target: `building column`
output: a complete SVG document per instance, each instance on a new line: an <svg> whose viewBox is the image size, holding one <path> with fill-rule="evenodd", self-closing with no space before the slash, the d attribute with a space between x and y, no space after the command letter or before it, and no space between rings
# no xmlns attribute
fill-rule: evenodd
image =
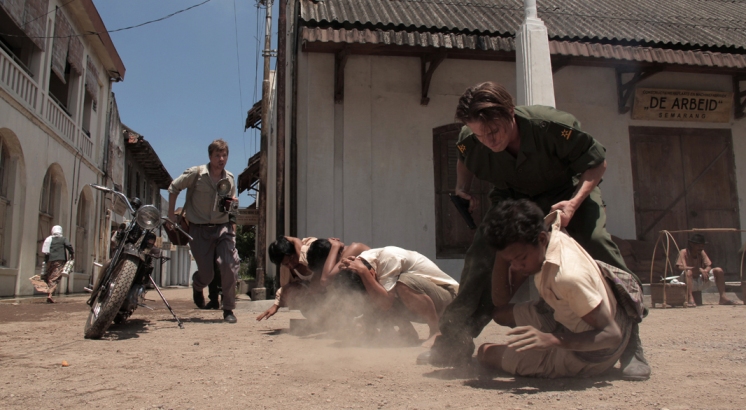
<svg viewBox="0 0 746 410"><path fill-rule="evenodd" d="M517 105L538 105L555 106L552 71L547 29L543 22L537 16L536 0L524 0L525 18L516 35L516 64L517 86Z"/></svg>

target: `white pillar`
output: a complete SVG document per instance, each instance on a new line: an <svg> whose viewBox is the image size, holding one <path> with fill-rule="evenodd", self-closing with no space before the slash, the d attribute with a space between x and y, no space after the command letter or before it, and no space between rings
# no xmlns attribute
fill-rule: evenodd
<svg viewBox="0 0 746 410"><path fill-rule="evenodd" d="M181 262L182 269L180 270L181 274L181 280L178 285L183 286L191 286L191 276L192 272L191 267L191 258L190 249L187 245L181 248L181 256L182 264Z"/></svg>
<svg viewBox="0 0 746 410"><path fill-rule="evenodd" d="M552 72L547 30L542 20L537 17L536 0L524 0L525 12L525 19L516 35L516 64L517 86L517 105L540 105L555 106Z"/></svg>
<svg viewBox="0 0 746 410"><path fill-rule="evenodd" d="M179 256L179 246L176 246L175 250L170 253L172 258L170 262L170 286L174 286L178 285L179 281L178 274L180 265Z"/></svg>

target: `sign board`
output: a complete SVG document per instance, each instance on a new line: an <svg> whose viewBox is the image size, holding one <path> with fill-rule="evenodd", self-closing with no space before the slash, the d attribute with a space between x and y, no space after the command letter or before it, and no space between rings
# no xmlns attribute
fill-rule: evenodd
<svg viewBox="0 0 746 410"><path fill-rule="evenodd" d="M729 122L731 117L733 98L733 93L712 91L674 90L660 89L636 88L634 104L631 117L634 119L645 120L676 121L713 122Z"/></svg>
<svg viewBox="0 0 746 410"><path fill-rule="evenodd" d="M238 226L247 226L258 225L259 218L258 209L253 209L245 208L240 210L239 208L236 222Z"/></svg>

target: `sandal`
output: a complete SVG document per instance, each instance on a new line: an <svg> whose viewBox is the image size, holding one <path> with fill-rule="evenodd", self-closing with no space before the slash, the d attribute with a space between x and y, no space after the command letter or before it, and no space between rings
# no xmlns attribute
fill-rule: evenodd
<svg viewBox="0 0 746 410"><path fill-rule="evenodd" d="M697 307L696 303L687 303L686 302L685 307Z"/></svg>
<svg viewBox="0 0 746 410"><path fill-rule="evenodd" d="M719 305L736 305L739 304L734 301L730 300L726 300L725 302L720 302Z"/></svg>

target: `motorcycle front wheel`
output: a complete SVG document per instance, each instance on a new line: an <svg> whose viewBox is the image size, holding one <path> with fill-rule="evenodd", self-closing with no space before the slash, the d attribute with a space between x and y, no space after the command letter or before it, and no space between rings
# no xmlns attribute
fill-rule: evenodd
<svg viewBox="0 0 746 410"><path fill-rule="evenodd" d="M108 285L108 289L101 289L99 295L94 302L85 325L84 334L86 339L97 339L101 338L112 322L126 298L136 275L139 263L139 259L132 256L125 256L112 273L113 279Z"/></svg>

